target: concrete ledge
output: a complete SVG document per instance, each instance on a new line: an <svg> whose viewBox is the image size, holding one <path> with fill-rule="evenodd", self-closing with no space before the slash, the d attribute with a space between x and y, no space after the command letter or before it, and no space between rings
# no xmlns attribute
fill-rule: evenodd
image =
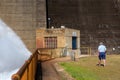
<svg viewBox="0 0 120 80"><path fill-rule="evenodd" d="M67 73L58 63L54 63L53 65L55 69L59 76L60 76L61 80L75 80L72 76Z"/></svg>
<svg viewBox="0 0 120 80"><path fill-rule="evenodd" d="M55 70L58 74L60 76L61 80L76 80L62 68L63 67L59 65L57 61L56 63L53 63L53 66ZM70 57L66 57L66 59L64 58L63 57L62 62L64 61L72 61ZM81 55L77 58L76 58L75 62L76 61L80 58L83 57L87 57L91 55ZM58 60L59 61L61 62L62 61Z"/></svg>

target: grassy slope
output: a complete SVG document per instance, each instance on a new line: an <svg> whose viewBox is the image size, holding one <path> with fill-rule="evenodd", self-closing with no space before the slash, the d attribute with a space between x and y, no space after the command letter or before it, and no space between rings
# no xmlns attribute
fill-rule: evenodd
<svg viewBox="0 0 120 80"><path fill-rule="evenodd" d="M77 80L120 80L120 75L119 77L120 73L120 55L110 55L108 56L107 57L107 65L105 67L99 66L101 67L96 66L97 62L98 62L98 58L96 56L92 56L83 58L80 58L79 61L73 62L64 62L60 63L61 67L62 65L64 69Z"/></svg>

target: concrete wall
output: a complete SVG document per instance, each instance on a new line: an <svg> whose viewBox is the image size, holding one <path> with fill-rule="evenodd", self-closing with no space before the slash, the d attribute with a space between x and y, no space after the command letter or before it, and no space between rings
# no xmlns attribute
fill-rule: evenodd
<svg viewBox="0 0 120 80"><path fill-rule="evenodd" d="M46 11L45 0L0 0L0 18L10 27L18 34L18 37L19 35L29 50L33 52L36 48L36 29L40 27L46 27Z"/></svg>
<svg viewBox="0 0 120 80"><path fill-rule="evenodd" d="M63 25L69 28L77 29L81 31L81 46L88 47L90 47L92 52L93 53L97 51L97 47L99 44L99 42L103 41L107 47L109 53L114 53L112 50L113 47L115 47L117 52L120 52L120 48L117 47L120 47L120 37L117 35L120 35L120 14L120 1L118 0L48 0L48 14L51 19L51 26L58 27L59 27L62 25Z"/></svg>
<svg viewBox="0 0 120 80"><path fill-rule="evenodd" d="M50 25L56 27L60 27L61 25L65 25L66 27L71 28L77 29L81 31L81 43L79 43L83 46L92 47L92 50L96 50L96 48L98 45L100 41L104 41L105 43L108 47L111 52L113 47L117 48L118 51L120 51L120 27L120 17L119 12L120 14L120 9L119 4L120 6L120 1L118 0L47 0L48 1L48 17L50 17L51 18ZM18 34L24 42L28 49L32 51L36 48L35 43L36 43L35 38L36 35L35 32L39 27L41 27L45 28L46 26L46 9L45 0L0 0L0 18Z"/></svg>

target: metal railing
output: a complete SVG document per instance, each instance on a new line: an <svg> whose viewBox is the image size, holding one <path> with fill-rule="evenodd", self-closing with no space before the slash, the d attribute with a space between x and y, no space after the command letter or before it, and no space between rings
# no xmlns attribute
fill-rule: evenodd
<svg viewBox="0 0 120 80"><path fill-rule="evenodd" d="M13 79L11 80L35 80L35 77L37 65L38 51L37 49L24 64L15 75L14 73L11 78Z"/></svg>
<svg viewBox="0 0 120 80"><path fill-rule="evenodd" d="M81 48L81 53L84 54L91 55L91 48L89 47L81 46L80 50Z"/></svg>

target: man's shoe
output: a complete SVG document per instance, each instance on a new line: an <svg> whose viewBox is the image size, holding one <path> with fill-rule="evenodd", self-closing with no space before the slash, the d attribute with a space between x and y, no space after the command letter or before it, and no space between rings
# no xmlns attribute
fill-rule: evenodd
<svg viewBox="0 0 120 80"><path fill-rule="evenodd" d="M96 64L96 66L100 66L100 64Z"/></svg>

